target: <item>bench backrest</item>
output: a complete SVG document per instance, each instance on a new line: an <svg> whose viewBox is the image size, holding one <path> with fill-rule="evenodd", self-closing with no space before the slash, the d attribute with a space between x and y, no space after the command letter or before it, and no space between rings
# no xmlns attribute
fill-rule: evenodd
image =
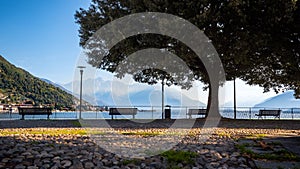
<svg viewBox="0 0 300 169"><path fill-rule="evenodd" d="M138 110L137 108L109 108L109 115L136 115Z"/></svg>
<svg viewBox="0 0 300 169"><path fill-rule="evenodd" d="M188 111L188 115L206 115L206 109L189 109Z"/></svg>
<svg viewBox="0 0 300 169"><path fill-rule="evenodd" d="M23 114L32 115L38 114L40 115L45 114L49 115L47 114L52 114L52 109L47 107L48 108L32 107L18 107L19 114Z"/></svg>
<svg viewBox="0 0 300 169"><path fill-rule="evenodd" d="M272 116L279 116L281 111L282 110L259 110L259 115L265 116L269 116L267 115Z"/></svg>

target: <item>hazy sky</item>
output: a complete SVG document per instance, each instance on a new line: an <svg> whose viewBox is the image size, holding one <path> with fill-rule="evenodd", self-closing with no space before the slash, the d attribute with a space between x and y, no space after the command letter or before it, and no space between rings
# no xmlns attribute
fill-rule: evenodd
<svg viewBox="0 0 300 169"><path fill-rule="evenodd" d="M81 7L86 9L89 5L90 1L86 0L0 0L0 54L11 63L28 71L34 75L41 78L45 78L60 84L72 81L74 77L79 77L78 71L76 66L81 50L79 46L79 40L78 33L79 25L75 24L74 13ZM256 87L245 86L242 81L237 81L237 90L238 106L250 106L263 100L271 96L275 96L273 92L262 95L262 88ZM226 102L231 102L233 97L232 82L229 82L226 86ZM103 77L108 75L102 72Z"/></svg>

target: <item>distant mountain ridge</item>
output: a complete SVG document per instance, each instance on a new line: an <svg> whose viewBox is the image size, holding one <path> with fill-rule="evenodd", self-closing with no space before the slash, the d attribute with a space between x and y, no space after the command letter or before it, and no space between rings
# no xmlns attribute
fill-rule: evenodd
<svg viewBox="0 0 300 169"><path fill-rule="evenodd" d="M66 107L71 108L73 104L73 96L68 93L60 88L61 87L56 87L51 84L44 81L32 75L28 72L22 69L17 67L10 63L3 57L0 54L0 92L2 97L0 98L1 103L5 104L14 103L20 103L25 100L33 101L36 105L43 104L49 104L54 105L58 108Z"/></svg>
<svg viewBox="0 0 300 169"><path fill-rule="evenodd" d="M116 81L104 80L101 78L97 78L95 79L89 79L83 80L83 98L87 101L94 105L98 105L121 106L161 106L161 89L157 89L150 85L141 84L137 83L133 84L125 84L124 82L117 80ZM165 86L165 104L173 106L198 106L203 107L206 105L199 101L190 98L179 91ZM80 84L79 81L73 81L62 86L67 89L72 91L77 95L79 92L79 88Z"/></svg>
<svg viewBox="0 0 300 169"><path fill-rule="evenodd" d="M287 91L283 93L270 98L260 103L255 105L254 107L258 107L275 108L300 108L300 99L296 99L294 96L294 91Z"/></svg>
<svg viewBox="0 0 300 169"><path fill-rule="evenodd" d="M52 80L44 79L46 78L41 78L39 79L49 84L61 89L62 90L70 94L72 94L72 92L61 85L51 81Z"/></svg>

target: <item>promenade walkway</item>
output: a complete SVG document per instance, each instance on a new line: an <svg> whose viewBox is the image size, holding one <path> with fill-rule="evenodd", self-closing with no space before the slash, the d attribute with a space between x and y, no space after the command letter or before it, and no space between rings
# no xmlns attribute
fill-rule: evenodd
<svg viewBox="0 0 300 169"><path fill-rule="evenodd" d="M160 135L156 133L163 133L174 124L175 120L156 120L149 123L144 123L147 121L140 120L135 122L127 120L85 120L80 123L76 120L6 120L0 121L0 168L53 168L161 168L190 168L194 169L207 168L238 168L242 169L257 168L300 168L299 158L300 154L299 141L300 143L300 125L298 121L292 120L240 120L222 119L214 131L207 135L202 127L206 121L203 119L199 119L195 123L189 134L179 140L177 134L167 135ZM137 146L141 141L148 144L148 140L151 150L156 148L161 139L167 138L176 143L170 149L176 152L179 159L176 160L167 154L157 154L148 156L149 150L146 154L133 152L134 149L138 150L144 148ZM112 153L104 144L109 143L115 147L127 147L132 146L129 151L126 150L125 154ZM83 128L79 125L102 130L100 134L82 133ZM184 156L191 155L187 161L180 159L181 153L191 152ZM110 129L122 133L117 136L110 133ZM188 119L176 121L178 123L190 123ZM206 140L200 139L204 136L208 136ZM165 147L170 143L167 140ZM107 129L108 124L111 128Z"/></svg>

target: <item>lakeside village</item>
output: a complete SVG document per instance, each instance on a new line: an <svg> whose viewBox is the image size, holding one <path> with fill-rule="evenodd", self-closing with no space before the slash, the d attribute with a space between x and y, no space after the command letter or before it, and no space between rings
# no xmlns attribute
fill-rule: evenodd
<svg viewBox="0 0 300 169"><path fill-rule="evenodd" d="M16 113L20 112L18 110L19 107L40 107L38 108L48 107L52 108L52 112L71 112L75 111L79 109L79 104L76 103L69 107L61 107L58 109L54 108L56 107L55 104L49 104L37 105L32 101L25 101L21 103L14 103L4 104L0 103L0 113ZM105 111L109 108L106 106L93 106L89 104L86 103L82 105L82 110L87 111Z"/></svg>

